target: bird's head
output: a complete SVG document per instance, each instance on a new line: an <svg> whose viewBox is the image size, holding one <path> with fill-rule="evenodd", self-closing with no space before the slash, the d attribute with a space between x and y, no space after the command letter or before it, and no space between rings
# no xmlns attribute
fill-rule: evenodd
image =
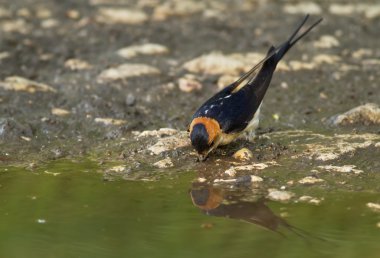
<svg viewBox="0 0 380 258"><path fill-rule="evenodd" d="M220 137L221 131L219 124L216 120L210 118L204 117L198 117L193 120L190 126L190 137L192 145L198 153L199 159L200 161L204 161L207 157L210 152L218 146Z"/></svg>

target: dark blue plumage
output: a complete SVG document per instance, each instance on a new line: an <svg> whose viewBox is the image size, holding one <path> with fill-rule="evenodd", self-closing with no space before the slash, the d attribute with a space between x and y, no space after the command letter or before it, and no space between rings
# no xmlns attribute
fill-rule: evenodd
<svg viewBox="0 0 380 258"><path fill-rule="evenodd" d="M317 21L297 37L296 36L307 20L309 16L307 15L289 38L289 39L276 48L272 46L269 49L266 57L236 81L216 94L204 103L195 113L192 118L192 122L190 128L190 138L194 147L202 157L206 157L208 153L218 146L216 145L227 144L237 137L242 131L250 131L258 126L258 111L261 105L262 101L269 86L274 72L278 63L292 46L312 29L322 21L322 18ZM259 67L260 69L256 76L252 76ZM207 132L212 132L212 138L209 134L206 139Z"/></svg>

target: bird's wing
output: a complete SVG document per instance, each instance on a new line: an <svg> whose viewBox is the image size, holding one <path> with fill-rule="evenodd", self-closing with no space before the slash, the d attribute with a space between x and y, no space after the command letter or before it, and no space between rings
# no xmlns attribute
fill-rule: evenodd
<svg viewBox="0 0 380 258"><path fill-rule="evenodd" d="M231 89L223 94L216 94L213 98L209 100L195 113L193 118L200 117L207 117L215 119L219 124L221 128L224 133L234 133L243 131L247 126L252 119L260 104L256 99L256 95L248 94L245 89L244 88L232 94Z"/></svg>

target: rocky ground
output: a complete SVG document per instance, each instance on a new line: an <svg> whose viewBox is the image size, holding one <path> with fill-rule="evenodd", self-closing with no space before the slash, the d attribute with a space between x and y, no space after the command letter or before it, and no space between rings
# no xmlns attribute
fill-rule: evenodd
<svg viewBox="0 0 380 258"><path fill-rule="evenodd" d="M198 181L208 181L221 185L263 185L270 189L268 198L277 199L294 196L286 190L315 185L324 190L338 188L379 191L380 121L379 99L380 51L378 47L378 32L380 28L380 5L372 3L348 4L321 2L292 2L280 4L269 1L211 1L142 0L138 1L102 0L48 1L17 0L0 4L0 160L5 165L21 165L33 169L50 160L67 158L73 160L87 158L94 160L104 168L105 179L154 180L165 174L173 175L179 171L199 170ZM286 38L305 13L310 13L313 20L323 16L323 23L288 53L278 68L264 102L258 138L252 143L242 139L226 147L218 149L206 163L197 163L186 132L192 114L203 101L232 81L262 58L271 44L279 44ZM304 197L309 201L319 202L311 197ZM243 147L242 153L232 156Z"/></svg>

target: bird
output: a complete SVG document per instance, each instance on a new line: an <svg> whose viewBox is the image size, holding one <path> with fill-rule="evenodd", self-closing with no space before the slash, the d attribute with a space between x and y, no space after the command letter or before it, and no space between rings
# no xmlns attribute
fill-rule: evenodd
<svg viewBox="0 0 380 258"><path fill-rule="evenodd" d="M198 154L198 161L204 161L213 150L222 145L227 145L243 134L253 135L259 124L259 117L260 109L265 94L270 84L272 76L279 62L289 50L294 45L320 23L323 19L319 19L297 36L309 17L308 13L288 39L277 47L271 46L268 51L266 57L235 81L217 93L200 106L194 114L188 127L191 144Z"/></svg>

